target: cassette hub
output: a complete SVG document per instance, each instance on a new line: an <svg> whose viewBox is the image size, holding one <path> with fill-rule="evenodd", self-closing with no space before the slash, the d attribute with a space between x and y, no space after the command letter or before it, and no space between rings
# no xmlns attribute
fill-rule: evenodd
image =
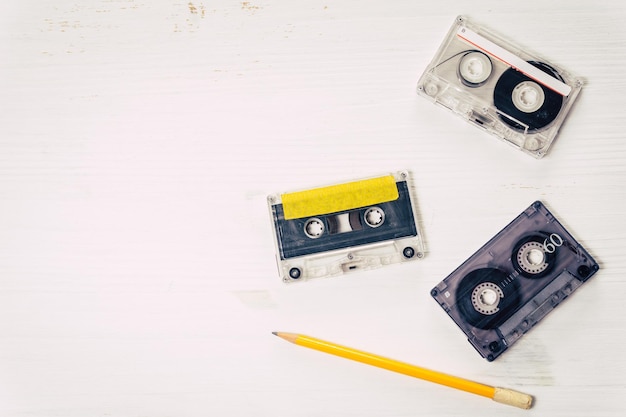
<svg viewBox="0 0 626 417"><path fill-rule="evenodd" d="M461 59L459 65L459 76L462 82L471 87L477 87L483 84L490 76L492 72L492 63L488 56L481 52L477 51L469 51Z"/></svg>

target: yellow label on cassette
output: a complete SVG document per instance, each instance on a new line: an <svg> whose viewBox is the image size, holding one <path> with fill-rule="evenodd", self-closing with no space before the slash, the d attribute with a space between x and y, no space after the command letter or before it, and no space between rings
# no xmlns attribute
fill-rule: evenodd
<svg viewBox="0 0 626 417"><path fill-rule="evenodd" d="M396 200L399 196L396 181L392 175L308 190L298 192L288 193L281 195L285 220L326 214L358 208Z"/></svg>

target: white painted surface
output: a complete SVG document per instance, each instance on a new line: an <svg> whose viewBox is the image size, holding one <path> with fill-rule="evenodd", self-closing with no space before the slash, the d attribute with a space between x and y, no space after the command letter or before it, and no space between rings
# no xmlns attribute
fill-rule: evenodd
<svg viewBox="0 0 626 417"><path fill-rule="evenodd" d="M624 108L625 7L623 2L526 1L513 6L503 1L382 2L199 1L27 1L0 5L0 276L0 416L416 416L623 416L626 271L625 249L626 151ZM483 361L429 295L428 291L535 199L542 199L601 264L602 270L495 363ZM361 177L403 168L413 171L428 254L419 262L285 287L277 278L265 195ZM457 14L464 14L583 77L588 82L546 159L535 160L415 95L414 86ZM270 335L275 330L301 332L475 380L534 394L537 403L531 411L516 410L481 398L293 346Z"/></svg>

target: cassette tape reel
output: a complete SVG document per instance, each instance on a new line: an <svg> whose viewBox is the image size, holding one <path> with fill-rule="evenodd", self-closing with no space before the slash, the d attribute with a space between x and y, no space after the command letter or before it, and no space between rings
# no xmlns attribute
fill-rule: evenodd
<svg viewBox="0 0 626 417"><path fill-rule="evenodd" d="M358 270L369 269L389 264L410 261L423 257L423 241L416 225L416 218L409 173L404 171L383 176L301 191L270 195L268 201L273 227L279 273L285 282L304 281L311 278L332 276Z"/></svg>
<svg viewBox="0 0 626 417"><path fill-rule="evenodd" d="M573 238L541 202L537 201L528 208L432 290L431 294L467 336L469 341L483 357L490 361L494 360L531 328L598 271L599 266L585 249Z"/></svg>
<svg viewBox="0 0 626 417"><path fill-rule="evenodd" d="M430 100L447 108L477 126L537 158L543 157L554 140L564 120L582 87L583 82L563 70L497 37L478 25L472 24L466 17L460 16L456 20L444 42L418 82L418 93Z"/></svg>

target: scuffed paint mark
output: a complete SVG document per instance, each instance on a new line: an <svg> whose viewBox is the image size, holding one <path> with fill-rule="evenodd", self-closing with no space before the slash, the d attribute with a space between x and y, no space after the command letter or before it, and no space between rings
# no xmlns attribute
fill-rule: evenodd
<svg viewBox="0 0 626 417"><path fill-rule="evenodd" d="M234 291L233 293L246 307L254 309L268 309L275 308L276 304L271 295L268 291L260 290L248 290L246 291Z"/></svg>
<svg viewBox="0 0 626 417"><path fill-rule="evenodd" d="M189 2L188 5L189 10L191 14L195 14L197 15L199 14L201 18L205 18L206 10L203 4L201 3L197 6L191 2Z"/></svg>
<svg viewBox="0 0 626 417"><path fill-rule="evenodd" d="M252 3L248 1L245 1L241 3L241 8L242 10L255 11L260 9L260 7L252 4Z"/></svg>
<svg viewBox="0 0 626 417"><path fill-rule="evenodd" d="M183 32L187 32L191 33L195 32L201 28L201 20L205 18L206 14L206 9L203 3L196 3L189 1L186 5L187 7L184 13L178 12L172 14L172 18L177 20L174 24L173 31L178 33ZM180 3L176 5L183 8L185 3Z"/></svg>

